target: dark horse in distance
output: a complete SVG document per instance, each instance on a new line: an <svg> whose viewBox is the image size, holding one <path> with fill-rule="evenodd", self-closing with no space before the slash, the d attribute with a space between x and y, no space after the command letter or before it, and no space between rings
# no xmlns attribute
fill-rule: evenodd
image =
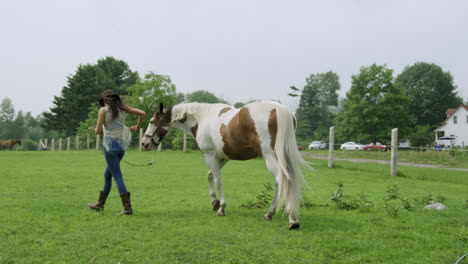
<svg viewBox="0 0 468 264"><path fill-rule="evenodd" d="M12 150L13 146L16 144L17 144L21 145L21 141L19 140L0 140L0 146L2 150L7 149Z"/></svg>

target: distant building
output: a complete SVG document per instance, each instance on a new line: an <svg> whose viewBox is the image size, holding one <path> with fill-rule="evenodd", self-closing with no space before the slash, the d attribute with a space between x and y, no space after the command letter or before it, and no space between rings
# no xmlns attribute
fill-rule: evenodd
<svg viewBox="0 0 468 264"><path fill-rule="evenodd" d="M455 108L448 109L446 112L447 117L440 127L434 130L437 144L443 144L451 146L468 146L468 105L460 105L459 107Z"/></svg>

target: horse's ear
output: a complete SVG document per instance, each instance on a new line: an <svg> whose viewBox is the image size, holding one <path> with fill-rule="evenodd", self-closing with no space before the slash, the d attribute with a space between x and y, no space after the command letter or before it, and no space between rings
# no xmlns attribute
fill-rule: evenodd
<svg viewBox="0 0 468 264"><path fill-rule="evenodd" d="M163 103L160 103L160 105L159 109L160 107L159 112L162 113L163 113L164 108Z"/></svg>

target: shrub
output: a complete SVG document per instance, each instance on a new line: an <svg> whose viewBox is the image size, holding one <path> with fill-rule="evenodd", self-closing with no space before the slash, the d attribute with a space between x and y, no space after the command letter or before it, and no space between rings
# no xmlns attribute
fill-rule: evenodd
<svg viewBox="0 0 468 264"><path fill-rule="evenodd" d="M22 140L22 145L18 147L18 150L23 150L28 151L33 150L37 150L38 145L37 144L36 142L29 139L25 139L27 140Z"/></svg>

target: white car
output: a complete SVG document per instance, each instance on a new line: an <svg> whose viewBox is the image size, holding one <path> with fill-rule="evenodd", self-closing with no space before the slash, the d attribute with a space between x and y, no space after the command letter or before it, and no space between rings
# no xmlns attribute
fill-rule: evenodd
<svg viewBox="0 0 468 264"><path fill-rule="evenodd" d="M399 143L399 148L411 148L411 144L409 140L407 139L403 140L402 139Z"/></svg>
<svg viewBox="0 0 468 264"><path fill-rule="evenodd" d="M323 150L326 149L326 143L323 141L313 141L308 147L309 150L314 149L319 149Z"/></svg>
<svg viewBox="0 0 468 264"><path fill-rule="evenodd" d="M357 144L354 142L345 142L347 143L343 143L340 147L341 150L364 150L365 145Z"/></svg>

